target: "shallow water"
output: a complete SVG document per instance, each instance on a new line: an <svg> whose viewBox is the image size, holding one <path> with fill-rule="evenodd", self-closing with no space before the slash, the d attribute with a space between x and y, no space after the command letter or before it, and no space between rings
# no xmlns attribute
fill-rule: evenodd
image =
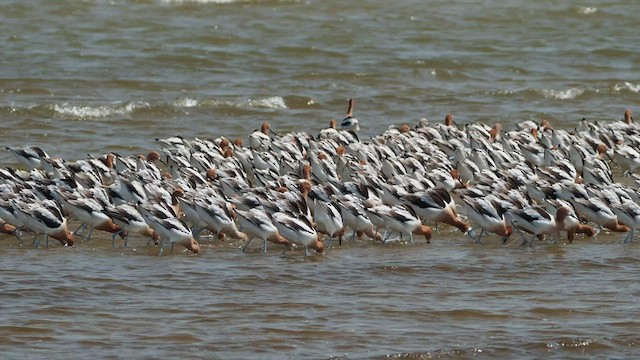
<svg viewBox="0 0 640 360"><path fill-rule="evenodd" d="M0 119L0 142L7 146L39 145L51 155L71 159L112 151L131 154L159 148L153 139L177 135L191 137L244 136L267 119L275 131L305 130L315 132L346 113L346 99L353 96L364 136L381 133L391 124L413 123L423 116L437 123L450 111L459 124L500 121L508 128L523 120L550 119L555 126L571 128L582 118L601 121L620 119L625 108L636 106L639 92L636 19L640 6L634 1L513 1L504 4L483 0L431 1L219 1L157 0L125 1L25 1L0 3ZM587 356L630 358L638 352L636 301L640 290L637 280L639 249L637 243L621 244L624 235L604 234L572 244L536 244L532 249L519 247L516 239L505 247L494 237L478 245L445 227L430 245L348 243L321 256L303 257L299 251L285 254L274 246L265 256L258 249L243 255L237 243L211 243L200 256L162 254L140 241L133 247L112 249L106 237L68 248L33 249L28 239L23 247L12 237L0 237L0 352L3 358L169 358L435 358L583 358ZM15 164L9 153L1 151L0 164Z"/></svg>
<svg viewBox="0 0 640 360"><path fill-rule="evenodd" d="M178 251L159 256L156 248L146 248L142 239L129 247L112 249L108 239L94 239L70 248L34 249L3 237L0 272L4 306L0 331L0 344L5 358L21 358L23 353L35 358L74 357L87 352L101 358L155 358L178 357L201 358L314 358L342 357L352 359L377 358L514 358L583 358L587 356L633 357L639 347L638 320L634 315L640 290L636 277L640 252L636 243L620 244L622 236L605 234L575 243L536 243L532 248L520 247L517 238L503 246L498 238L487 238L477 245L444 227L431 244L394 242L383 245L356 241L333 246L326 254L304 258L299 250L285 253L273 246L264 255L257 246L242 254L237 242L209 243L201 255L190 256Z"/></svg>

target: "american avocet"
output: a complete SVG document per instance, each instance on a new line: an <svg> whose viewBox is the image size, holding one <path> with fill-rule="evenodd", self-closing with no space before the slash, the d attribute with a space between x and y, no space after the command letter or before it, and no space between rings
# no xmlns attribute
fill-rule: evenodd
<svg viewBox="0 0 640 360"><path fill-rule="evenodd" d="M209 169L213 169L216 167L215 166L210 159L210 156L206 155L202 152L196 152L192 154L191 159L191 165L197 169L201 172L205 172L209 170Z"/></svg>
<svg viewBox="0 0 640 360"><path fill-rule="evenodd" d="M500 123L496 123L491 129L489 132L489 141L492 142L499 142L501 139L502 126Z"/></svg>
<svg viewBox="0 0 640 360"><path fill-rule="evenodd" d="M504 215L497 210L490 201L483 197L477 197L461 196L462 203L466 214L472 222L481 228L481 233L476 239L472 235L474 229L470 229L467 233L475 242L480 242L482 236L484 232L494 233L502 237L504 243L509 238L512 232L512 228L507 225Z"/></svg>
<svg viewBox="0 0 640 360"><path fill-rule="evenodd" d="M453 126L455 125L454 121L454 117L452 114L448 113L445 115L444 124L447 126Z"/></svg>
<svg viewBox="0 0 640 360"><path fill-rule="evenodd" d="M181 212L183 216L183 220L189 225L192 230L193 234L197 237L198 234L207 227L207 224L201 220L200 216L197 210L197 206L195 203L195 194L192 192L184 196L178 198L179 203Z"/></svg>
<svg viewBox="0 0 640 360"><path fill-rule="evenodd" d="M594 151L590 151L588 144L584 144L577 142L574 138L574 142L570 145L568 155L568 159L575 167L578 174L582 174L582 169L584 165L585 161L589 161L587 160L596 155Z"/></svg>
<svg viewBox="0 0 640 360"><path fill-rule="evenodd" d="M628 242L632 241L635 229L640 228L640 206L636 203L632 201L626 201L628 202L610 207L618 217L619 222L627 226L631 229L630 233L625 237L624 242Z"/></svg>
<svg viewBox="0 0 640 360"><path fill-rule="evenodd" d="M589 195L596 197L604 201L606 205L611 208L614 206L620 205L626 202L632 201L631 195L620 186L613 185L603 186L595 185L591 185L586 189Z"/></svg>
<svg viewBox="0 0 640 360"><path fill-rule="evenodd" d="M477 164L473 162L470 158L465 158L461 161L457 162L456 169L458 174L457 178L464 184L467 184L475 182L475 177L480 173L480 169Z"/></svg>
<svg viewBox="0 0 640 360"><path fill-rule="evenodd" d="M269 135L271 128L269 122L265 121L261 126L260 130L257 130L250 134L248 138L249 140L249 145L251 149L258 151L267 151L271 144L271 138Z"/></svg>
<svg viewBox="0 0 640 360"><path fill-rule="evenodd" d="M324 246L319 237L316 231L304 216L291 213L277 212L272 215L273 223L283 237L292 243L303 246L305 249L305 256L309 256L308 249L310 248L315 249L317 253L322 253L324 250Z"/></svg>
<svg viewBox="0 0 640 360"><path fill-rule="evenodd" d="M583 169L582 181L584 184L601 185L610 185L614 182L612 177L612 173L604 170L600 168L595 168L584 166Z"/></svg>
<svg viewBox="0 0 640 360"><path fill-rule="evenodd" d="M130 203L145 203L147 200L143 185L139 180L130 180L121 176L114 182L114 183L108 186L108 191L115 204Z"/></svg>
<svg viewBox="0 0 640 360"><path fill-rule="evenodd" d="M341 214L337 207L331 202L320 201L314 200L314 217L317 227L317 232L327 235L329 239L329 243L326 246L330 248L332 239L337 236L339 240L339 244L342 244L342 238L344 234L345 228Z"/></svg>
<svg viewBox="0 0 640 360"><path fill-rule="evenodd" d="M629 145L622 145L614 149L614 155L616 162L623 170L623 175L634 172L640 165L640 152L636 149Z"/></svg>
<svg viewBox="0 0 640 360"><path fill-rule="evenodd" d="M353 115L353 112L355 104L355 100L353 98L349 98L348 103L348 109L345 118L341 122L341 127L342 129L351 131L355 133L360 130L358 118L357 120Z"/></svg>
<svg viewBox="0 0 640 360"><path fill-rule="evenodd" d="M72 246L74 242L73 234L67 228L67 221L62 212L58 204L52 200L44 200L40 202L24 203L18 200L12 200L12 203L17 209L16 215L25 226L36 234L36 238L34 238L34 243L38 244L35 240L39 234L47 236L47 247L48 245L48 236L58 240L63 246Z"/></svg>
<svg viewBox="0 0 640 360"><path fill-rule="evenodd" d="M450 170L446 170L441 168L436 168L438 169L434 169L429 173L425 176L434 183L437 188L441 188L445 191L452 191L452 190L464 187L460 180L454 178Z"/></svg>
<svg viewBox="0 0 640 360"><path fill-rule="evenodd" d="M253 160L253 167L258 170L270 170L278 174L280 169L280 165L278 160L275 155L270 152L258 152L254 149L251 149L252 156Z"/></svg>
<svg viewBox="0 0 640 360"><path fill-rule="evenodd" d="M136 207L128 204L123 204L112 207L108 207L104 209L105 214L109 216L113 221L123 229L123 233L125 236L125 241L124 245L126 248L128 241L128 237L132 234L138 234L152 239L157 246L158 240L158 235L146 222ZM115 247L115 238L117 234L112 235L112 246Z"/></svg>
<svg viewBox="0 0 640 360"><path fill-rule="evenodd" d="M537 172L541 175L541 178L546 179L554 183L558 182L565 183L574 183L577 177L577 172L575 168L572 163L565 159L563 159L554 166L543 167L537 168Z"/></svg>
<svg viewBox="0 0 640 360"><path fill-rule="evenodd" d="M191 146L190 141L179 135L175 135L177 136L173 136L163 139L157 138L154 140L171 148L191 148Z"/></svg>
<svg viewBox="0 0 640 360"><path fill-rule="evenodd" d="M336 141L342 145L346 145L358 141L358 138L355 132L341 129L341 130L336 129L337 123L336 119L331 119L330 123L328 128L321 129L316 138L321 141L330 139Z"/></svg>
<svg viewBox="0 0 640 360"><path fill-rule="evenodd" d="M201 221L206 224L208 230L220 237L226 234L233 238L243 240L247 240L247 235L238 230L233 219L233 215L228 207L228 204L215 201L210 198L206 199L202 198L196 198L194 202L197 213Z"/></svg>
<svg viewBox="0 0 640 360"><path fill-rule="evenodd" d="M557 233L557 226L556 219L552 216L543 208L539 206L534 206L526 209L508 211L505 216L513 228L533 234L532 240L528 240L521 234L523 241L523 245L528 243L531 247L534 239L542 235L549 235Z"/></svg>
<svg viewBox="0 0 640 360"><path fill-rule="evenodd" d="M478 148L473 148L469 156L471 160L480 170L487 169L493 171L497 171L498 167L493 159L487 150Z"/></svg>
<svg viewBox="0 0 640 360"><path fill-rule="evenodd" d="M629 125L633 123L632 110L628 109L626 109L624 113L624 122Z"/></svg>
<svg viewBox="0 0 640 360"><path fill-rule="evenodd" d="M323 152L315 153L317 152L311 152L309 155L309 163L311 167L311 174L315 180L317 180L320 184L330 180L338 180L337 167L333 160L329 157Z"/></svg>
<svg viewBox="0 0 640 360"><path fill-rule="evenodd" d="M608 207L604 201L596 197L591 197L589 198L574 198L570 200L571 204L574 205L575 210L583 216L596 224L614 232L626 232L630 230L628 227L620 223L615 213Z"/></svg>
<svg viewBox="0 0 640 360"><path fill-rule="evenodd" d="M545 159L544 154L545 156L544 148L537 144L521 144L520 147L523 155L529 164L533 166L537 166L537 167L545 165Z"/></svg>
<svg viewBox="0 0 640 360"><path fill-rule="evenodd" d="M357 234L358 238L364 234L375 240L382 240L381 235L376 231L374 231L374 225L367 215L361 202L353 195L344 195L336 198L337 204L340 209L344 225L348 227L354 231L352 238L353 240Z"/></svg>
<svg viewBox="0 0 640 360"><path fill-rule="evenodd" d="M175 213L172 208L168 206L165 202L156 202L150 201L145 203L137 203L136 207L140 212L147 223L151 226L153 225L147 220L147 215L153 216L157 217L161 219L165 219L179 216Z"/></svg>
<svg viewBox="0 0 640 360"><path fill-rule="evenodd" d="M155 163L156 160L159 160L160 156L158 152L152 150L147 156L140 154L136 156L136 176L148 182L151 181L157 181L161 179L162 175L159 169Z"/></svg>
<svg viewBox="0 0 640 360"><path fill-rule="evenodd" d="M387 182L377 178L371 178L370 180L374 183L374 187L377 191L380 196L380 200L385 204L390 206L399 205L403 203L403 197L410 194L403 185L388 184Z"/></svg>
<svg viewBox="0 0 640 360"><path fill-rule="evenodd" d="M11 201L4 199L0 199L0 218L7 223L12 225L17 228L21 228L25 226L25 225L18 214L18 210ZM18 237L19 241L21 239Z"/></svg>
<svg viewBox="0 0 640 360"><path fill-rule="evenodd" d="M424 221L440 222L454 226L464 233L468 232L468 225L461 220L455 210L455 204L448 191L442 188L431 189L421 193L409 194L402 196L404 203L412 208L418 217Z"/></svg>
<svg viewBox="0 0 640 360"><path fill-rule="evenodd" d="M246 194L250 190L250 186L247 181L240 177L226 177L219 179L220 189L225 196L229 198L235 198L240 197Z"/></svg>
<svg viewBox="0 0 640 360"><path fill-rule="evenodd" d="M157 181L155 182L145 183L143 187L145 195L149 202L161 202L168 207L179 217L180 215L180 207L179 198L185 196L185 192L183 188L176 184L171 184L167 182L161 182ZM173 185L176 188L172 189Z"/></svg>
<svg viewBox="0 0 640 360"><path fill-rule="evenodd" d="M201 247L192 235L191 231L183 221L175 217L171 218L161 219L148 213L143 213L143 215L150 225L158 235L162 243L167 242L172 243L172 248L174 243L180 244L192 252L197 254L201 251Z"/></svg>
<svg viewBox="0 0 640 360"><path fill-rule="evenodd" d="M581 224L573 207L570 203L562 200L552 200L548 203L553 206L550 211L555 214L556 222L558 231L566 231L569 243L572 243L575 238L575 234L583 233L587 236L592 237L596 235L596 231L591 225Z"/></svg>
<svg viewBox="0 0 640 360"><path fill-rule="evenodd" d="M588 193L584 184L563 184L558 183L551 185L554 191L554 195L559 198L567 202L572 203L573 199L578 198L582 198L586 199L590 197L589 193Z"/></svg>
<svg viewBox="0 0 640 360"><path fill-rule="evenodd" d="M422 225L421 220L410 213L407 209L402 206L398 206L390 207L386 205L380 205L365 209L367 212L382 219L382 221L386 229L390 232L396 232L400 233L401 239L404 234L408 234L411 243L414 243L413 234L425 236L427 243L430 243L432 233L432 229L426 225ZM386 240L383 236L383 242Z"/></svg>
<svg viewBox="0 0 640 360"><path fill-rule="evenodd" d="M381 173L385 179L391 179L397 176L407 176L407 171L403 164L398 159L394 158L382 158L382 164Z"/></svg>
<svg viewBox="0 0 640 360"><path fill-rule="evenodd" d="M267 241L284 246L288 248L290 244L288 240L281 236L272 221L264 210L257 208L256 208L246 211L235 209L240 229L243 232L249 237L249 239L242 249L244 253L251 242L254 238L263 239L263 244L264 252L267 253Z"/></svg>
<svg viewBox="0 0 640 360"><path fill-rule="evenodd" d="M4 148L14 154L18 161L27 167L29 170L34 169L43 169L42 159L49 158L49 155L45 152L39 147L35 146L22 148L5 146L7 147Z"/></svg>
<svg viewBox="0 0 640 360"><path fill-rule="evenodd" d="M89 234L85 236L86 241L90 240L94 230L99 230L108 232L112 234L120 233L122 229L119 225L115 224L112 219L108 215L104 213L104 207L97 201L91 198L65 196L61 196L60 199L64 209L69 213L70 217L74 218L86 225L90 226Z"/></svg>
<svg viewBox="0 0 640 360"><path fill-rule="evenodd" d="M337 123L336 119L331 119L329 123L329 127L321 129L318 133L317 138L318 140L333 139L339 138L339 133L336 128L337 127Z"/></svg>
<svg viewBox="0 0 640 360"><path fill-rule="evenodd" d="M113 153L115 159L113 164L115 172L120 175L125 176L136 173L136 159L132 157L128 156L123 156L117 153Z"/></svg>

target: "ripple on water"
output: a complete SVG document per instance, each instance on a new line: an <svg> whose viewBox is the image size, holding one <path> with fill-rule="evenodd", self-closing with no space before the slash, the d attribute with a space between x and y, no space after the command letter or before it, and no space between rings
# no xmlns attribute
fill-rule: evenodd
<svg viewBox="0 0 640 360"><path fill-rule="evenodd" d="M486 310L470 309L453 309L455 310L438 311L434 311L430 314L437 317L452 320L462 320L466 321L471 320L493 320L497 321L510 319L513 317L508 314L501 314Z"/></svg>
<svg viewBox="0 0 640 360"><path fill-rule="evenodd" d="M16 336L35 334L44 335L49 334L53 334L54 330L42 327L18 326L0 326L0 333L7 332L5 333L10 333Z"/></svg>
<svg viewBox="0 0 640 360"><path fill-rule="evenodd" d="M568 352L575 352L586 355L593 355L609 351L613 348L609 345L591 338L583 338L579 337L575 338L569 337L562 337L546 343L547 348L553 353L557 352L561 353Z"/></svg>

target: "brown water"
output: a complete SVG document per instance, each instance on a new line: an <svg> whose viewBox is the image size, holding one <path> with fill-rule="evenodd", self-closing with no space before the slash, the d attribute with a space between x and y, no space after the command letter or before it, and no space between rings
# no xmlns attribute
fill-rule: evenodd
<svg viewBox="0 0 640 360"><path fill-rule="evenodd" d="M111 249L109 240L92 240L73 248L34 249L29 246L19 247L17 241L3 241L0 273L3 309L0 342L4 358L19 358L23 352L35 358L69 358L92 354L101 358L331 358L464 358L583 358L587 356L633 357L639 347L638 320L635 314L640 288L637 281L639 247L621 243L614 235L572 244L537 244L532 248L521 248L516 240L504 247L496 237L478 245L444 229L433 243L400 244L345 243L328 251L326 255L304 258L300 252L283 253L274 247L265 255L256 248L246 255L240 252L238 243L211 243L199 257L180 254L157 256L157 250L138 247Z"/></svg>
<svg viewBox="0 0 640 360"><path fill-rule="evenodd" d="M636 107L640 90L636 1L510 1L464 0L448 1L194 1L22 1L0 3L0 142L8 146L39 145L52 155L72 159L112 151L130 154L158 148L153 139L175 135L190 137L243 136L267 119L275 131L304 130L314 132L345 114L347 97L357 98L356 111L365 137L397 124L428 117L434 123L452 111L458 123L501 121L507 128L523 120L551 119L553 125L572 128L581 117L601 121L620 118L624 109ZM444 227L430 245L347 243L322 255L305 258L298 252L284 254L274 246L266 256L257 250L243 255L237 243L211 243L201 255L169 254L139 244L114 250L105 236L70 248L35 249L7 236L0 238L0 350L1 358L352 358L583 358L587 356L633 358L640 349L637 308L640 247L635 243L621 245L623 235L603 235L569 245L560 242L523 248L515 241L505 247L494 237L479 245ZM0 164L14 164L15 160L3 150Z"/></svg>

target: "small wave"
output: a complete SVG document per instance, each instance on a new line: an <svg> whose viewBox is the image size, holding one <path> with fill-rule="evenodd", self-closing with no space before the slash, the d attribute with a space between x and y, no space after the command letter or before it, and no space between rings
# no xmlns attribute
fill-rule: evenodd
<svg viewBox="0 0 640 360"><path fill-rule="evenodd" d="M555 342L546 343L548 348L569 348L586 347L590 346L594 343L593 339L587 338L586 339L580 338L562 338Z"/></svg>
<svg viewBox="0 0 640 360"><path fill-rule="evenodd" d="M241 2L246 0L161 0L161 3L166 4L175 4L179 5L186 4L225 4Z"/></svg>
<svg viewBox="0 0 640 360"><path fill-rule="evenodd" d="M494 96L504 96L511 97L509 96L527 95L532 94L537 96L541 95L547 98L562 100L573 99L585 93L585 89L573 88L562 90L549 89L529 88L522 89L507 89L488 91L484 93L486 94ZM593 91L598 92L598 89Z"/></svg>
<svg viewBox="0 0 640 360"><path fill-rule="evenodd" d="M514 90L508 90L504 89L506 90L500 90L490 91L484 92L489 95L494 95L507 96L516 94L522 91Z"/></svg>
<svg viewBox="0 0 640 360"><path fill-rule="evenodd" d="M577 88L571 88L563 90L542 89L538 91L546 98L552 98L561 100L574 99L579 96L583 94L585 90Z"/></svg>
<svg viewBox="0 0 640 360"><path fill-rule="evenodd" d="M578 12L583 15L590 15L595 13L599 11L600 10L596 7L587 7L583 6L578 9Z"/></svg>
<svg viewBox="0 0 640 360"><path fill-rule="evenodd" d="M246 99L224 100L217 99L205 101L201 101L203 105L211 105L215 107L222 107L245 108L256 108L279 109L286 109L288 108L283 97L277 96L272 97L252 99Z"/></svg>
<svg viewBox="0 0 640 360"><path fill-rule="evenodd" d="M249 99L247 102L248 106L253 107L259 107L275 109L286 109L287 107L283 98L279 96L275 96L267 98L259 99Z"/></svg>
<svg viewBox="0 0 640 360"><path fill-rule="evenodd" d="M81 119L94 118L103 118L115 115L126 115L138 108L148 108L150 104L142 102L131 102L127 103L119 103L108 105L91 106L89 105L75 105L67 103L60 104L54 104L52 109L59 114Z"/></svg>
<svg viewBox="0 0 640 360"><path fill-rule="evenodd" d="M613 88L614 92L620 92L625 90L630 91L636 93L640 92L640 84L635 84L628 82L625 81L624 83L616 83Z"/></svg>
<svg viewBox="0 0 640 360"><path fill-rule="evenodd" d="M189 98L182 98L174 102L174 106L184 108L190 108L198 106L200 104L198 100Z"/></svg>

